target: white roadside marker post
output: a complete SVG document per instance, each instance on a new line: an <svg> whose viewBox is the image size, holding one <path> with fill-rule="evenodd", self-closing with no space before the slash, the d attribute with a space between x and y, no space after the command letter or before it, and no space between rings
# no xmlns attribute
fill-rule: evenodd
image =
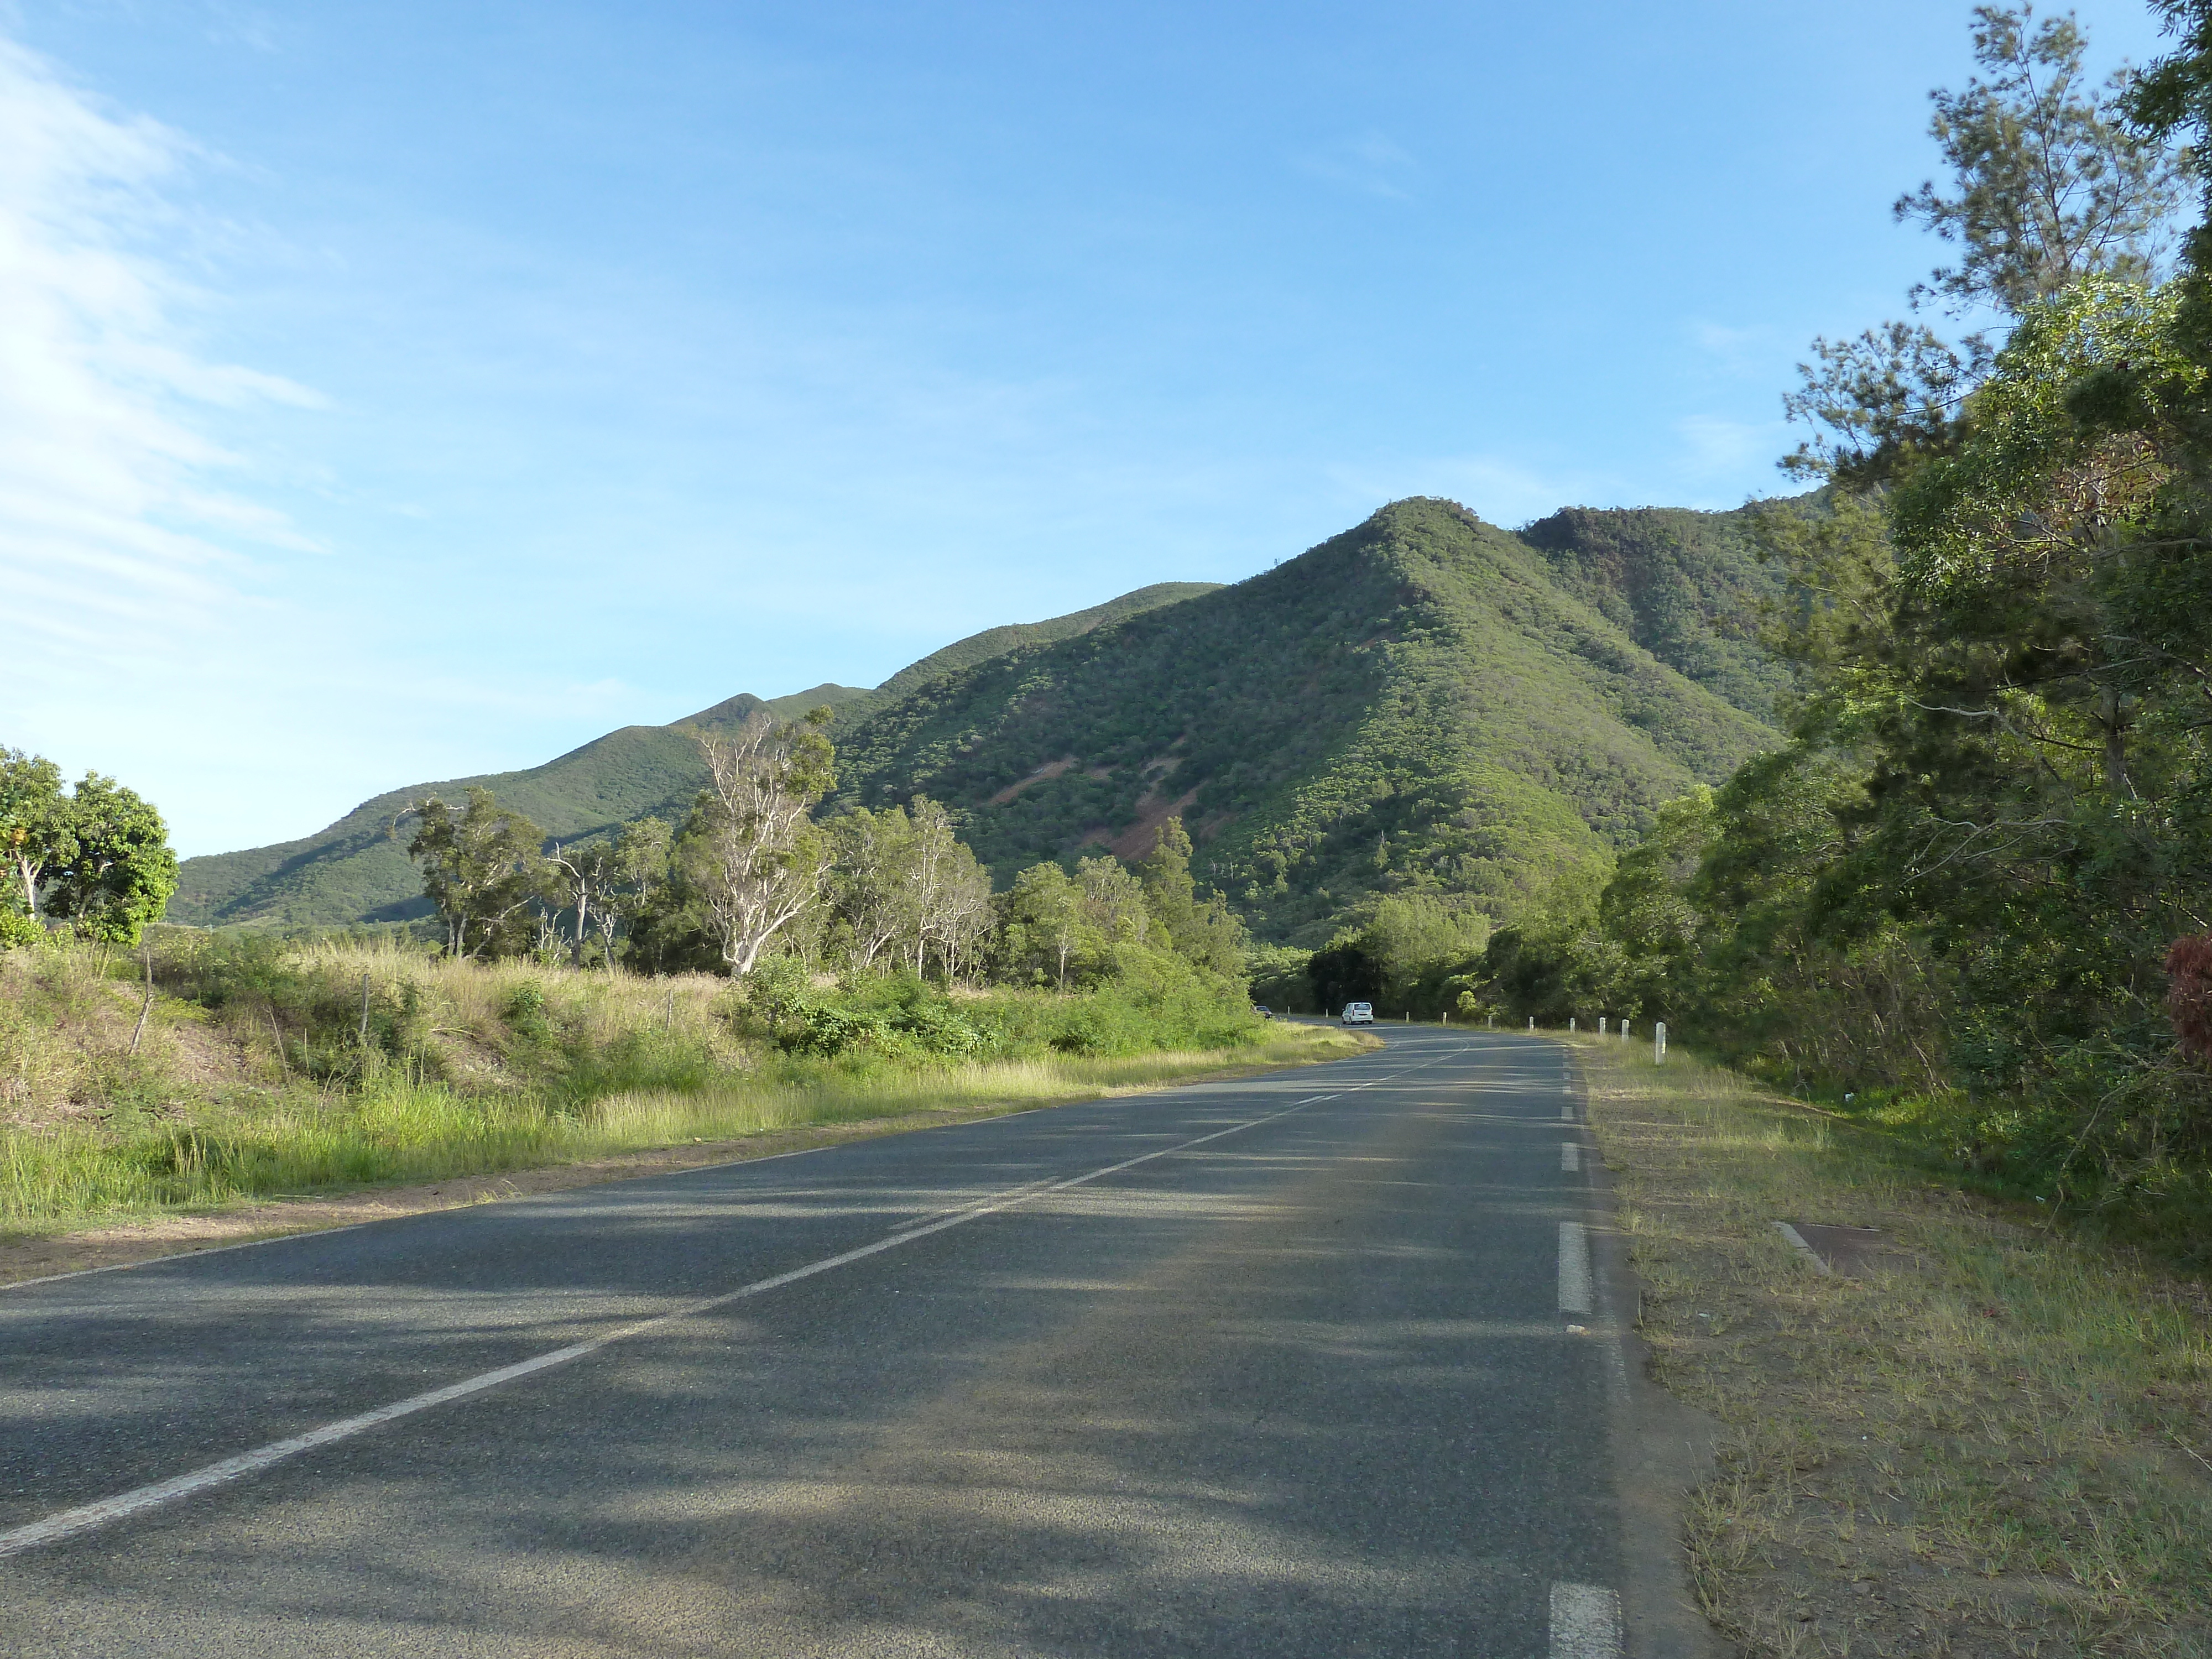
<svg viewBox="0 0 2212 1659"><path fill-rule="evenodd" d="M1577 1017L1571 1016L1570 1022L1570 1035L1576 1033L1577 1030Z"/></svg>
<svg viewBox="0 0 2212 1659"><path fill-rule="evenodd" d="M1662 1064L1666 1056L1667 1039L1667 1028L1664 1022L1659 1022L1655 1024L1654 1044L1654 1065Z"/></svg>
<svg viewBox="0 0 2212 1659"><path fill-rule="evenodd" d="M1529 1017L1528 1020L1528 1030L1532 1033L1535 1029L1535 1022L1533 1017Z"/></svg>

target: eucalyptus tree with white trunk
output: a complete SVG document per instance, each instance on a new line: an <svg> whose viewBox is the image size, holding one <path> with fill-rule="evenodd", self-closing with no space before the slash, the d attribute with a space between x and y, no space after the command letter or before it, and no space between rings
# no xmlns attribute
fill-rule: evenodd
<svg viewBox="0 0 2212 1659"><path fill-rule="evenodd" d="M704 732L695 735L711 775L685 836L692 876L724 961L734 975L750 974L766 944L821 896L828 866L826 837L811 819L811 810L832 786L834 750L822 730L830 712L823 708L789 725L758 714L730 738Z"/></svg>

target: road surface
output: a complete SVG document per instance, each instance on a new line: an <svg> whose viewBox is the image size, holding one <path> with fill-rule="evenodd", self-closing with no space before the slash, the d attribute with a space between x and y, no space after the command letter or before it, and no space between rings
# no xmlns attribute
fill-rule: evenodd
<svg viewBox="0 0 2212 1659"><path fill-rule="evenodd" d="M1180 1088L0 1289L0 1650L11 1655L926 1656L1606 1656L1618 1651L1619 1589L1652 1549L1621 1500L1620 1347L1569 1052L1524 1036L1383 1028L1384 1050L1325 1066Z"/></svg>

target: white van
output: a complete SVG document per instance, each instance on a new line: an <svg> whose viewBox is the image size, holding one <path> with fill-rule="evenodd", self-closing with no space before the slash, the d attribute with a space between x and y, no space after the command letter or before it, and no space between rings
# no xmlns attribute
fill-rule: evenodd
<svg viewBox="0 0 2212 1659"><path fill-rule="evenodd" d="M1371 1024L1375 1023L1375 1016L1370 1004L1364 1001L1352 1001L1345 1006L1340 1022L1344 1025L1362 1024Z"/></svg>

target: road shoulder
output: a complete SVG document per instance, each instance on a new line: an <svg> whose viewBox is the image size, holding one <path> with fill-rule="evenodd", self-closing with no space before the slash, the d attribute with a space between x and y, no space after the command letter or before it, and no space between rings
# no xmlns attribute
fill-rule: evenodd
<svg viewBox="0 0 2212 1659"><path fill-rule="evenodd" d="M1611 1425L1623 1539L1621 1600L1628 1659L1721 1659L1729 1650L1701 1608L1694 1587L1685 1522L1692 1492L1712 1476L1720 1425L1714 1418L1668 1392L1652 1376L1653 1357L1639 1330L1643 1295L1607 1159L1586 1156L1592 1254L1604 1297L1601 1334L1611 1347ZM1585 1125L1595 1133L1589 1072L1577 1052L1574 1066Z"/></svg>
<svg viewBox="0 0 2212 1659"><path fill-rule="evenodd" d="M1905 1164L1879 1137L1833 1123L1678 1051L1654 1068L1647 1048L1577 1043L1625 1244L1642 1290L1635 1320L1656 1384L1719 1423L1717 1468L1688 1500L1682 1537L1698 1603L1720 1629L1751 1652L2212 1654L2212 1297L2114 1251L2003 1218Z"/></svg>

